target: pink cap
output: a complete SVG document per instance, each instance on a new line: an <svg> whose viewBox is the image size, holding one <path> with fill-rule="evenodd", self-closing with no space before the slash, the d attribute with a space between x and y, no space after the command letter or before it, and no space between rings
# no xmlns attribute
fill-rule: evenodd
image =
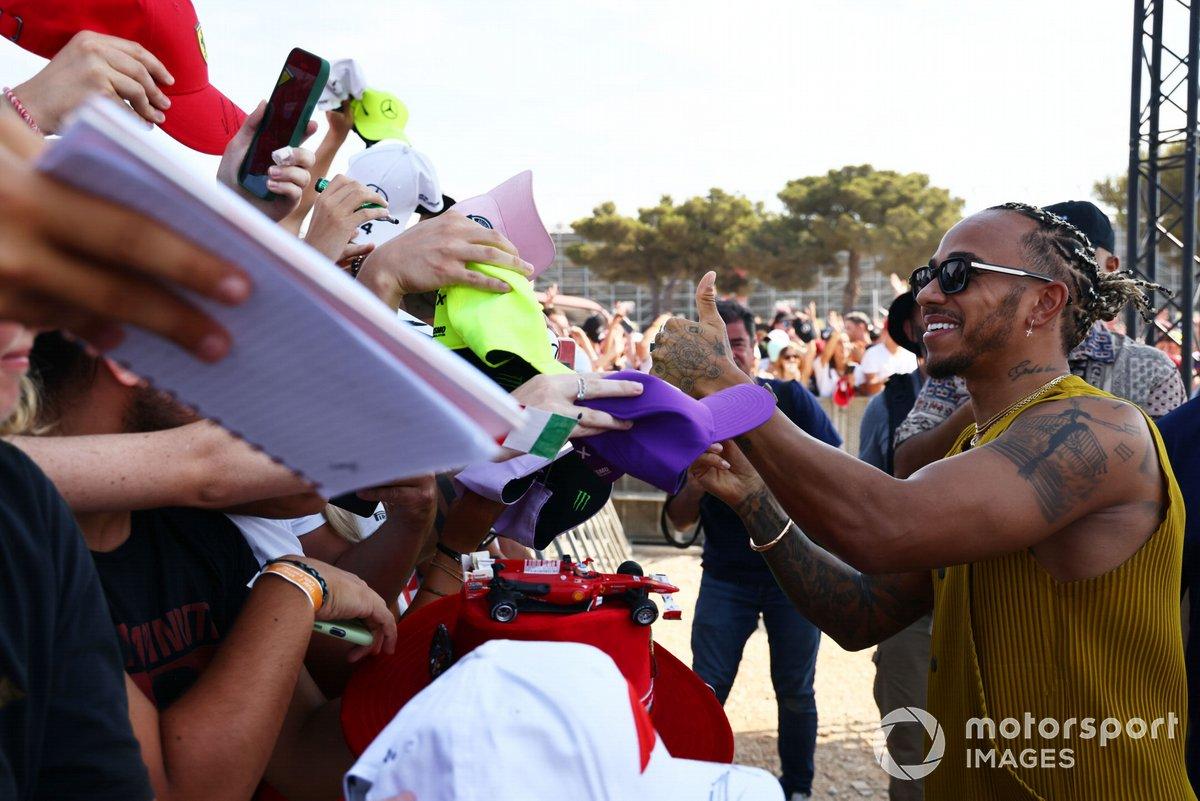
<svg viewBox="0 0 1200 801"><path fill-rule="evenodd" d="M486 227L499 231L515 245L521 258L534 265L534 278L549 267L555 256L554 244L539 216L532 193L532 172L527 170L511 178L485 194L456 203L451 209Z"/></svg>

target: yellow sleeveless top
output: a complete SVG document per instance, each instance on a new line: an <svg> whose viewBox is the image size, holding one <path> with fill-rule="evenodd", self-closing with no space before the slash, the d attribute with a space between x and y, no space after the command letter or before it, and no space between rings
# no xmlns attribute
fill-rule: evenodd
<svg viewBox="0 0 1200 801"><path fill-rule="evenodd" d="M924 781L928 801L1013 801L1017 799L1104 801L1195 799L1187 778L1184 759L1187 712L1185 668L1180 621L1180 581L1185 507L1157 427L1150 424L1167 490L1167 511L1160 526L1134 555L1117 568L1093 578L1063 583L1053 579L1027 550L932 572L935 595L927 705L945 733L945 756ZM1072 375L1035 403L1000 420L982 439L980 445L997 438L1018 416L1039 403L1084 396L1117 399ZM948 455L962 453L973 430L968 427Z"/></svg>

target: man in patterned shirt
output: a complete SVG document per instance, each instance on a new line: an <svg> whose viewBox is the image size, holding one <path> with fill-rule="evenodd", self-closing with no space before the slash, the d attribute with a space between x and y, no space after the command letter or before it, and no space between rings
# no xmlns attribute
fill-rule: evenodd
<svg viewBox="0 0 1200 801"><path fill-rule="evenodd" d="M1067 355L1071 371L1093 386L1134 402L1153 418L1160 418L1188 399L1181 376L1169 358L1159 350L1108 329L1098 321L1085 338ZM926 465L943 457L959 433L974 421L963 379L953 378L927 380L917 399L916 404L895 434L895 476L904 479ZM1110 221L1098 207L1088 201L1068 201L1047 206L1046 210L1062 216L1085 233L1095 246L1097 262L1104 271L1114 272L1120 268L1119 258L1113 253L1114 235ZM1012 377L1018 377L1023 366L1016 365Z"/></svg>

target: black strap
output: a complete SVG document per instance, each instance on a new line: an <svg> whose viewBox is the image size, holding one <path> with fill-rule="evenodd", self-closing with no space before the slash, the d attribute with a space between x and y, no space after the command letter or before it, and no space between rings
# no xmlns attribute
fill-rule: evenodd
<svg viewBox="0 0 1200 801"><path fill-rule="evenodd" d="M896 374L889 378L884 388L884 400L888 416L888 430L885 468L888 473L894 475L894 442L895 432L911 411L915 404L917 393L912 374Z"/></svg>

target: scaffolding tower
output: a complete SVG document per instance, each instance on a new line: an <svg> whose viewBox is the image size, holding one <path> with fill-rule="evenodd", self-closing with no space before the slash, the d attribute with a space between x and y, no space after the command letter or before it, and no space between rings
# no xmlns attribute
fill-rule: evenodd
<svg viewBox="0 0 1200 801"><path fill-rule="evenodd" d="M1130 335L1154 345L1166 336L1180 341L1182 353L1181 372L1189 393L1194 385L1196 330L1193 318L1196 308L1197 119L1200 105L1200 0L1135 0L1133 34L1125 265L1144 278L1175 290L1173 297L1157 292L1153 300L1157 314L1155 322L1145 323L1130 309L1125 320Z"/></svg>

